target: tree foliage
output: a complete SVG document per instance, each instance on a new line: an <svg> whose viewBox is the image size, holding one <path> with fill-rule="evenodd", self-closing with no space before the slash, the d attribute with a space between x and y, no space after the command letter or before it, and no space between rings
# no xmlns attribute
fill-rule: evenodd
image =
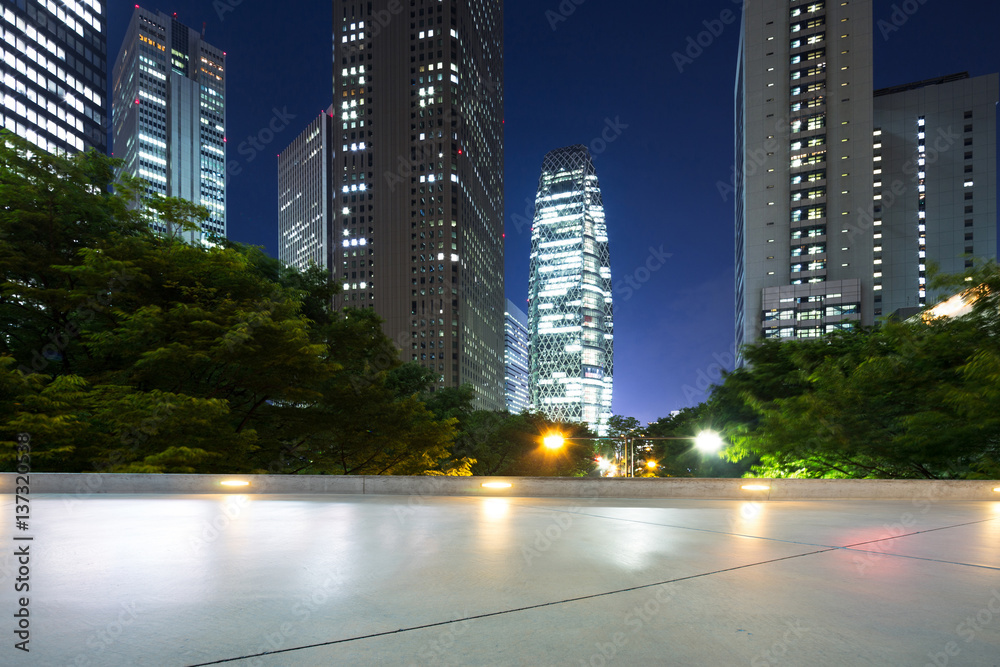
<svg viewBox="0 0 1000 667"><path fill-rule="evenodd" d="M152 219L177 232L190 231L208 212L183 200L160 198L136 206L142 182L114 180L116 162L94 152L69 157L40 153L6 132L0 136L0 327L0 441L11 444L17 431L31 432L35 470L163 472L304 472L342 474L467 474L471 462L451 459L456 420L436 415L421 398L431 378L399 363L398 352L370 311L331 310L335 286L320 268L296 272L267 257L261 250L219 239L209 244L184 244L177 235L155 236L149 228Z"/></svg>
<svg viewBox="0 0 1000 667"><path fill-rule="evenodd" d="M745 349L748 366L729 374L716 392L721 399L742 403L743 427L729 453L734 460L753 455L761 457L755 472L770 476L890 478L953 478L997 475L1000 449L1000 412L996 409L1000 383L1000 273L994 263L982 264L967 276L949 279L956 288L976 291L979 297L971 313L961 317L885 322L877 326L842 332L817 341L765 341Z"/></svg>

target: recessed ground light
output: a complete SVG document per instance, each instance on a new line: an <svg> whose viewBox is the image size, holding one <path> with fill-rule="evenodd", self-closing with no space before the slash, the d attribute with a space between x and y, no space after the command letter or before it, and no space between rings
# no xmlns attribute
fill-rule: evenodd
<svg viewBox="0 0 1000 667"><path fill-rule="evenodd" d="M505 482L487 482L480 485L484 488L498 489L511 488L513 484Z"/></svg>
<svg viewBox="0 0 1000 667"><path fill-rule="evenodd" d="M223 486L238 487L249 486L251 482L240 480L225 480L219 483Z"/></svg>
<svg viewBox="0 0 1000 667"><path fill-rule="evenodd" d="M769 485L751 484L749 485L745 485L741 486L741 489L751 491L760 491L769 490Z"/></svg>

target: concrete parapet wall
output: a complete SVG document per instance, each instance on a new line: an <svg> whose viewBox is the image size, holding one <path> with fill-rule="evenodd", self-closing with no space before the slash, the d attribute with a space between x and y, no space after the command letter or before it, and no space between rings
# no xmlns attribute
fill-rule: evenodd
<svg viewBox="0 0 1000 667"><path fill-rule="evenodd" d="M580 498L652 498L783 500L818 499L889 499L934 498L944 500L1000 500L999 481L910 480L709 479L703 478L594 478L382 476L290 475L233 475L73 473L30 473L30 494L213 494L218 493L467 496L575 497ZM0 473L0 493L13 494L17 485L15 473ZM511 487L496 489L482 487L489 482L509 483ZM250 486L222 486L223 481L248 481ZM768 487L764 489L744 488L753 486Z"/></svg>

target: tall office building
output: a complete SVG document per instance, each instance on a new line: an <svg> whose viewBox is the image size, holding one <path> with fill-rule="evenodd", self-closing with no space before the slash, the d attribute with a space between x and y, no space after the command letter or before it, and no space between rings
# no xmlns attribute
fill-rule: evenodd
<svg viewBox="0 0 1000 667"><path fill-rule="evenodd" d="M333 253L341 242L335 235L333 224L335 219L332 186L334 126L333 107L318 115L306 128L278 157L279 213L279 259L282 263L303 270L311 264L329 270L333 265Z"/></svg>
<svg viewBox="0 0 1000 667"><path fill-rule="evenodd" d="M880 222L874 236L874 304L876 316L910 311L932 304L945 294L934 293L928 284L927 268L935 264L942 273L960 273L972 265L972 257L995 257L997 244L996 106L999 95L997 74L972 78L965 73L875 91L874 104L873 222Z"/></svg>
<svg viewBox="0 0 1000 667"><path fill-rule="evenodd" d="M613 380L613 333L612 284L606 222L600 187L589 152L585 146L577 145L551 151L544 158L535 204L529 277L530 407L556 420L585 422L601 436L607 435L607 423L611 416Z"/></svg>
<svg viewBox="0 0 1000 667"><path fill-rule="evenodd" d="M44 2L40 0L20 0L16 2L4 2L0 11L0 60L5 64L0 82L0 126L49 152L77 152L93 148L101 152L106 152L107 24L104 0L83 0L67 3Z"/></svg>
<svg viewBox="0 0 1000 667"><path fill-rule="evenodd" d="M503 168L503 4L497 0L414 0L403 5L395 0L333 0L334 69L333 86L337 158L333 170L335 227L341 240L334 276L344 286L338 304L357 307L371 305L384 320L384 332L402 348L402 360L415 361L439 375L438 387L453 387L468 383L476 389L476 408L504 409Z"/></svg>
<svg viewBox="0 0 1000 667"><path fill-rule="evenodd" d="M202 233L226 235L225 53L204 41L203 35L162 12L156 13L136 6L113 70L113 149L115 157L124 160L123 171L148 181L148 195L179 197L208 208L211 217L202 225ZM153 227L162 234L175 232L158 223Z"/></svg>
<svg viewBox="0 0 1000 667"><path fill-rule="evenodd" d="M792 0L763 0L745 4L736 83L736 272L737 348L763 337L818 337L843 326L874 321L871 305L873 248L870 228L865 234L851 233L859 211L870 209L872 188L872 12L870 0L854 0L850 3Z"/></svg>
<svg viewBox="0 0 1000 667"><path fill-rule="evenodd" d="M766 0L745 4L736 80L736 346L767 338L812 338L861 324L868 325L898 309L927 303L926 270L929 259L947 270L962 270L965 253L996 257L995 117L996 77L952 77L873 92L872 0L831 3L820 0Z"/></svg>
<svg viewBox="0 0 1000 667"><path fill-rule="evenodd" d="M529 357L528 321L525 313L507 298L505 317L505 336L506 410L513 414L518 414L527 409L529 402L529 375L528 371Z"/></svg>

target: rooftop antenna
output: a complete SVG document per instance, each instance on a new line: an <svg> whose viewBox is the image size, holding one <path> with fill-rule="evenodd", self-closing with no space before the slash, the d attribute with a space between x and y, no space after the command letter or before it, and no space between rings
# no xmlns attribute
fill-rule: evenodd
<svg viewBox="0 0 1000 667"><path fill-rule="evenodd" d="M201 35L201 37L204 41L205 36L206 26L206 22L203 21L203 27Z"/></svg>

